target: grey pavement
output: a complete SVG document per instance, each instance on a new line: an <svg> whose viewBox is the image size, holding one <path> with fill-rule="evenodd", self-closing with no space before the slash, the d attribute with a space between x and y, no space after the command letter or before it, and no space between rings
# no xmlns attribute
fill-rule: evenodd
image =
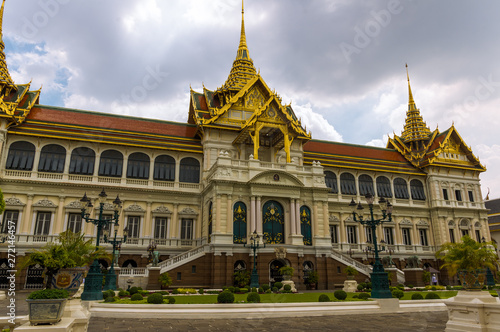
<svg viewBox="0 0 500 332"><path fill-rule="evenodd" d="M91 318L88 330L90 332L100 332L145 331L149 332L166 331L183 331L220 332L224 331L245 332L249 331L258 332L287 331L291 332L306 331L310 332L319 331L357 331L361 332L382 331L388 332L413 331L444 331L449 316L445 310L437 312L377 314L320 316L316 316L297 318L276 318L254 319L214 319L198 316L191 319L142 319L138 317L108 318ZM28 314L27 304L25 300L30 291L17 291L16 296L16 314L19 316ZM7 312L6 307L9 303L9 298L0 301L0 316L5 316Z"/></svg>

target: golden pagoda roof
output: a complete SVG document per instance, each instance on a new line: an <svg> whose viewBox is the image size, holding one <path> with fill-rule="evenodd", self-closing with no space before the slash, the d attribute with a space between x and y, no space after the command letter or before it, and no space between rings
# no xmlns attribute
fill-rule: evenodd
<svg viewBox="0 0 500 332"><path fill-rule="evenodd" d="M253 77L257 75L257 72L254 66L253 61L250 57L249 52L246 41L245 27L244 22L244 5L242 0L242 16L240 40L236 58L233 63L230 73L226 81L222 87L216 90L217 92L234 91L238 91L242 89Z"/></svg>
<svg viewBox="0 0 500 332"><path fill-rule="evenodd" d="M3 40L3 33L2 29L3 25L3 17L5 2L7 0L3 0L2 5L0 11L0 85L6 86L10 88L15 90L17 89L12 79L8 70L7 65L6 59L4 51L5 47Z"/></svg>
<svg viewBox="0 0 500 332"><path fill-rule="evenodd" d="M409 94L409 100L404 129L401 135L402 140L406 143L410 142L426 140L430 138L431 132L424 121L420 114L420 110L416 106L412 93L411 89L409 76L408 71L408 67L406 64L407 75Z"/></svg>

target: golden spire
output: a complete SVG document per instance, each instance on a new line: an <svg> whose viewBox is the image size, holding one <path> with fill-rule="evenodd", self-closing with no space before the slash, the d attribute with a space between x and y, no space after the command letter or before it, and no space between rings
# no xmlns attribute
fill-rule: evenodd
<svg viewBox="0 0 500 332"><path fill-rule="evenodd" d="M5 45L3 41L3 18L5 2L7 0L3 0L2 5L0 11L0 79L1 97L4 97L9 94L11 89L18 90L14 83L8 71L6 59L4 51ZM6 90L3 88L7 88Z"/></svg>
<svg viewBox="0 0 500 332"><path fill-rule="evenodd" d="M248 81L254 77L257 73L255 68L253 64L253 60L250 58L246 40L245 28L244 21L244 4L243 0L242 1L242 18L241 25L240 42L238 48L236 59L234 60L233 65L228 78L222 87L217 91L227 91L229 90L238 91L245 86Z"/></svg>
<svg viewBox="0 0 500 332"><path fill-rule="evenodd" d="M428 139L431 133L425 122L424 122L419 110L416 106L412 93L410 85L410 81L408 71L408 66L406 65L408 83L409 95L408 110L406 114L405 126L401 136L405 143L422 141ZM417 150L423 146L420 144L416 144Z"/></svg>

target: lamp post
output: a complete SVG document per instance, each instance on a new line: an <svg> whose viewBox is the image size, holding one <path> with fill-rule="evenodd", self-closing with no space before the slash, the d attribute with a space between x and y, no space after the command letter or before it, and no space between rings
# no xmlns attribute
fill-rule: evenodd
<svg viewBox="0 0 500 332"><path fill-rule="evenodd" d="M259 288L259 278L257 270L256 259L256 250L261 247L260 246L259 241L260 237L257 233L255 229L250 238L251 242L250 247L253 251L253 267L251 275L250 288L254 288L252 287ZM264 248L266 247L265 238L263 238L263 242ZM247 245L245 242L244 246L246 247Z"/></svg>
<svg viewBox="0 0 500 332"><path fill-rule="evenodd" d="M486 285L491 286L495 286L495 282L493 274L489 267L486 267ZM484 236L483 235L482 240L481 238L482 243L486 243L486 240Z"/></svg>
<svg viewBox="0 0 500 332"><path fill-rule="evenodd" d="M362 250L365 252L366 256L366 260L368 261L369 259L369 255L371 252L373 256L373 249L371 245L371 242L367 241L366 243L366 247Z"/></svg>
<svg viewBox="0 0 500 332"><path fill-rule="evenodd" d="M373 271L371 274L372 290L371 294L373 298L393 298L389 288L389 284L388 275L385 271L379 257L379 252L377 244L376 230L376 226L385 222L390 222L392 219L392 205L382 197L379 201L379 203L382 213L382 219L376 219L374 217L373 208L374 198L372 194L367 194L365 197L367 203L369 207L370 217L365 219L362 215L363 206L360 203L356 204L353 199L351 201L349 205L352 209L353 219L363 225L370 226L373 237L373 245L375 253L375 261L373 267Z"/></svg>
<svg viewBox="0 0 500 332"><path fill-rule="evenodd" d="M105 230L104 233L104 241L108 243L112 244L112 260L110 269L106 276L105 281L104 290L116 290L117 288L116 282L117 278L114 268L115 262L115 253L121 251L121 244L126 242L127 238L127 228L125 228L123 232L123 236L122 240L117 240L117 233L118 231L115 227L114 234L114 239L112 240L108 238L109 231Z"/></svg>
<svg viewBox="0 0 500 332"><path fill-rule="evenodd" d="M121 208L121 201L117 195L116 199L113 201L114 209L114 216L110 219L104 219L103 214L104 206L106 201L107 195L103 189L99 196L99 212L97 218L90 218L90 212L93 206L90 199L84 194L83 198L80 200L83 205L81 213L82 219L97 226L96 247L96 252L99 248L99 244L102 228L109 224L114 224L118 226L119 212ZM102 287L103 275L98 260L96 258L90 268L85 281L84 290L81 296L82 300L88 301L103 300L102 291Z"/></svg>

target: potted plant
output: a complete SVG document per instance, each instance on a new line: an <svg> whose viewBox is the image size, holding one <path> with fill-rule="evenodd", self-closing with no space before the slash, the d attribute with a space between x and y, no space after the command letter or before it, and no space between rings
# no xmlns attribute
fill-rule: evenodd
<svg viewBox="0 0 500 332"><path fill-rule="evenodd" d="M284 266L279 269L280 276L281 275L282 275L284 280L291 280L294 274L294 268L290 266Z"/></svg>
<svg viewBox="0 0 500 332"><path fill-rule="evenodd" d="M351 280L355 278L355 276L359 273L355 268L351 266L347 266L344 270L347 276L347 279L351 279Z"/></svg>
<svg viewBox="0 0 500 332"><path fill-rule="evenodd" d="M97 250L91 239L85 241L83 233L74 233L68 230L59 234L58 243L51 242L47 244L39 250L33 251L21 261L17 271L20 271L32 265L38 264L45 267L45 288L50 289L54 285L56 288L67 289L75 292L79 287L83 278L84 271L80 271L80 273L68 272L59 276L58 273L63 269L71 269L79 267L85 267L96 259L103 258L111 258L104 249L100 248ZM76 280L69 278L79 278Z"/></svg>
<svg viewBox="0 0 500 332"><path fill-rule="evenodd" d="M166 272L159 275L159 279L158 279L162 289L166 289L167 288L172 284L172 280L168 273L169 272Z"/></svg>
<svg viewBox="0 0 500 332"><path fill-rule="evenodd" d="M316 289L317 284L319 277L317 271L311 270L313 271L310 271L306 280L306 282L310 289Z"/></svg>
<svg viewBox="0 0 500 332"><path fill-rule="evenodd" d="M467 235L462 237L462 241L458 243L444 243L435 256L443 261L441 268L447 268L450 276L458 275L461 284L465 290L481 290L486 278L486 268L490 268L490 270L496 270L496 263L498 259L495 244L491 242L476 242Z"/></svg>
<svg viewBox="0 0 500 332"><path fill-rule="evenodd" d="M39 290L30 293L26 300L28 303L29 318L31 325L46 324L54 324L60 321L62 317L69 293L65 290L57 289L45 289Z"/></svg>

